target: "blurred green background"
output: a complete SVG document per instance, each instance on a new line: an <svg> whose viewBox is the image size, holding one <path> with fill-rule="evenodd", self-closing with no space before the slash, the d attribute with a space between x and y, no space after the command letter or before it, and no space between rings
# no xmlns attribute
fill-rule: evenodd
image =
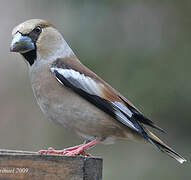
<svg viewBox="0 0 191 180"><path fill-rule="evenodd" d="M51 146L59 149L81 143L82 140L46 119L40 110L33 96L26 65L19 54L9 53L12 27L24 21L33 18L41 18L50 21L61 31L69 44L82 62L94 71L134 103L142 112L159 125L168 131L167 135L156 133L189 161L181 165L174 160L158 152L153 146L131 142L119 142L113 145L99 145L89 151L94 155L103 157L104 163L103 180L136 180L153 179L157 180L166 179L170 180L191 179L190 157L191 151L191 117L190 113L191 103L191 60L191 0L175 1L114 0L90 1L56 0L42 0L38 1L26 0L1 0L0 13L1 26L0 31L0 50L1 54L0 79L0 148L36 151Z"/></svg>

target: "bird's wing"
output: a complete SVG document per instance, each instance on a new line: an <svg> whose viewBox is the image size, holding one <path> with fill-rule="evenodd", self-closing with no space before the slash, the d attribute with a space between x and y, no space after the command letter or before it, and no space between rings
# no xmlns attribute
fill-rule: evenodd
<svg viewBox="0 0 191 180"><path fill-rule="evenodd" d="M58 81L65 86L70 88L76 93L81 96L88 101L93 104L98 108L102 110L124 125L138 132L147 139L146 133L143 128L142 123L149 125L160 130L162 129L155 126L153 122L147 119L132 105L127 101L109 85L87 68L78 62L78 66L66 60L62 59L57 59L51 64L50 69L53 74Z"/></svg>

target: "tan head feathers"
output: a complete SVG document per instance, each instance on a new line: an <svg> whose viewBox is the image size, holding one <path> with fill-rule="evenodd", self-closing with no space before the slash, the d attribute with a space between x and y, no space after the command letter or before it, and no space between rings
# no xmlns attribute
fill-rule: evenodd
<svg viewBox="0 0 191 180"><path fill-rule="evenodd" d="M54 27L54 26L45 20L39 19L32 19L28 20L20 24L13 29L12 34L13 35L17 32L19 31L20 33L25 34L29 33L31 30L38 26L40 26L42 28L50 27Z"/></svg>

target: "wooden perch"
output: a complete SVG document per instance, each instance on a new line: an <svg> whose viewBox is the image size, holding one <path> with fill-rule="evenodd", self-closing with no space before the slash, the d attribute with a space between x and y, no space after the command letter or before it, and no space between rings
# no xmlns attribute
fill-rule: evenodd
<svg viewBox="0 0 191 180"><path fill-rule="evenodd" d="M4 150L0 150L0 180L102 180L102 160L101 158L78 156L74 157L70 157L58 155L41 155L35 152L22 151Z"/></svg>

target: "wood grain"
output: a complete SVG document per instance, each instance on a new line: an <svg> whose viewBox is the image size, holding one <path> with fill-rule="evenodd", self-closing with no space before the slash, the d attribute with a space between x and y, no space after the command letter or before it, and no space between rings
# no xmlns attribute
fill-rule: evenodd
<svg viewBox="0 0 191 180"><path fill-rule="evenodd" d="M95 157L90 157L78 156L72 157L57 155L41 155L35 152L22 151L4 150L0 150L0 180L102 180L102 159Z"/></svg>

